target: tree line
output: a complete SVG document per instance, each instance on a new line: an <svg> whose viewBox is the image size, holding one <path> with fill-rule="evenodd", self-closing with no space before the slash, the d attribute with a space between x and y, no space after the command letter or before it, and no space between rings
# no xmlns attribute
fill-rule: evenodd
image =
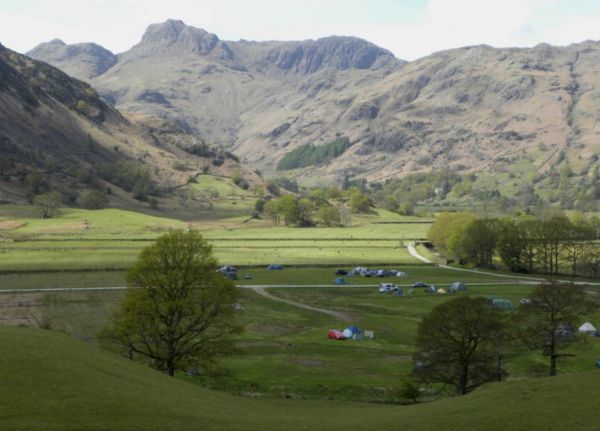
<svg viewBox="0 0 600 431"><path fill-rule="evenodd" d="M371 209L371 200L358 188L352 187L347 190L341 190L336 188L326 189L315 189L300 195L287 194L279 197L266 200L261 198L256 201L254 215L258 217L262 216L271 219L275 226L282 225L304 227L319 225L328 227L333 226L346 226L350 224L352 213L368 213Z"/></svg>
<svg viewBox="0 0 600 431"><path fill-rule="evenodd" d="M445 302L435 307L420 323L416 340L417 350L414 356L415 367L413 373L417 384L439 384L452 386L457 394L464 395L486 382L502 380L507 374L503 361L527 350L539 351L548 361L547 375L553 376L557 374L559 358L575 355L564 350L581 338L576 332L577 326L586 315L597 309L598 305L582 286L554 281L547 281L535 287L525 302L514 312L494 309L485 298L462 296ZM407 382L406 392L411 392L414 401L420 394L414 391L415 383Z"/></svg>
<svg viewBox="0 0 600 431"><path fill-rule="evenodd" d="M567 274L574 276L586 276L595 278L600 276L600 219L596 217L587 217L579 213L569 217L561 212L551 212L537 216L509 217L478 217L470 213L441 213L436 219L429 232L428 237L441 253L450 260L479 267L493 268L499 260L511 271L526 273L538 273L550 275Z"/></svg>

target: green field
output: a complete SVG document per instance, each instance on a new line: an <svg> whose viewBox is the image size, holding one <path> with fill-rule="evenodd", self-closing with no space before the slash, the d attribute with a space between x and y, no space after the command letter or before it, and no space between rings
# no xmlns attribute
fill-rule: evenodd
<svg viewBox="0 0 600 431"><path fill-rule="evenodd" d="M453 295L428 294L417 288L415 294L401 299L390 294L379 294L376 287L333 286L333 268L292 268L281 271L267 271L263 268L250 268L254 278L250 281L240 279L238 283L284 285L302 278L301 284L330 284L330 287L270 288L268 293L294 302L340 312L350 319L342 321L328 315L265 298L248 289L243 289L240 304L244 307L238 314L239 321L246 329L237 341L239 352L223 361L222 368L215 373L198 377L182 377L198 385L235 394L280 398L313 398L388 402L397 401L396 391L411 372L416 330L419 320L435 306ZM82 339L93 341L119 302L122 291L72 291L41 294L5 294L0 296L5 312L31 314L30 320L42 323L46 327L66 332ZM499 281L495 277L469 273L457 279L455 271L428 266L402 267L410 275L401 283L410 284L416 281L424 281L442 286L459 279L467 283L471 295L493 296L510 299L515 305L532 289L530 285L488 285ZM505 364L513 379L546 373L547 360L538 353L518 348ZM571 372L592 369L596 357L600 357L600 340L590 339L588 343L574 346L569 351L577 356L560 360L560 372ZM336 342L326 338L327 329L342 329L351 324L376 332L373 340ZM32 280L25 282L23 274L8 274L0 277L0 281L32 287L41 287ZM122 273L97 273L98 285L111 285ZM72 286L81 275L72 273L56 273L64 286ZM391 278L376 279L358 277L350 280L351 284L376 284L396 279ZM38 282L43 283L42 274L35 274ZM587 317L597 323L600 315ZM35 305L29 308L21 308L30 301Z"/></svg>
<svg viewBox="0 0 600 431"><path fill-rule="evenodd" d="M61 209L57 217L40 220L34 207L0 205L0 271L83 270L124 269L133 263L140 251L159 235L173 229L197 228L213 244L215 253L221 262L236 265L264 265L275 262L285 264L350 264L354 265L385 264L408 264L415 261L408 254L403 244L408 239L423 238L430 224L428 219L415 223L415 218L405 218L383 211L379 214L356 217L353 226L342 228L304 228L274 227L268 221L234 217L210 220L186 222L115 209L92 211L76 209Z"/></svg>
<svg viewBox="0 0 600 431"><path fill-rule="evenodd" d="M193 221L182 221L117 210L88 211L64 208L55 219L38 219L34 208L23 206L0 206L0 289L33 289L109 287L124 286L125 271L134 261L142 248L170 229L198 228L211 243L221 264L240 266L238 285L270 286L267 298L248 288L242 288L237 320L246 329L236 340L238 349L210 373L192 377L182 373L172 380L144 366L98 348L97 336L122 298L121 290L86 290L0 293L0 324L37 326L62 332L89 343L83 344L57 332L0 327L0 358L5 366L0 373L0 422L9 429L311 429L391 429L405 426L414 429L527 429L541 420L560 424L553 429L586 429L592 409L573 403L585 420L572 422L555 413L554 405L563 397L577 395L577 387L596 375L592 370L600 352L599 338L572 346L559 363L559 372L570 375L556 379L528 379L546 372L547 360L539 353L512 346L504 363L512 383L491 384L466 397L451 399L425 394L426 405L406 406L398 391L411 372L417 327L424 314L453 295L429 294L420 289L404 298L378 293L376 286L385 281L407 286L421 280L444 288L456 280L467 283L470 295L505 297L516 305L533 288L514 279L423 264L408 254L405 243L426 237L431 219L405 218L385 211L353 217L352 226L340 228L303 228L273 227L269 221L249 219L237 210L254 201L232 189L230 183L213 178L199 178L198 188L214 187L220 197L214 205L232 206L210 220L205 213ZM347 286L334 286L336 269L358 266L407 271L407 277L346 277ZM335 341L326 338L328 329L342 329L352 324L375 333L374 339ZM544 401L553 405L552 414L532 420L519 414L499 425L497 416L542 407ZM302 308L298 304L336 312L338 317ZM283 271L267 271L268 263L284 264ZM435 260L435 255L421 245L417 251ZM600 313L584 317L597 324ZM560 396L550 390L560 387Z"/></svg>
<svg viewBox="0 0 600 431"><path fill-rule="evenodd" d="M546 429L555 431L596 430L598 415L595 400L600 377L597 371L593 371L543 379L529 379L489 385L469 395L413 406L383 405L327 401L273 400L243 398L201 388L156 372L144 366L83 343L61 333L23 328L0 327L0 380L0 422L3 430L166 430L321 430L409 429L414 430L488 430L492 431Z"/></svg>

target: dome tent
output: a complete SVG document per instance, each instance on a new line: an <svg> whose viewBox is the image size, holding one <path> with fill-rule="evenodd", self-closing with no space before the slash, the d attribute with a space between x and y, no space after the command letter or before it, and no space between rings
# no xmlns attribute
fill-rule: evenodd
<svg viewBox="0 0 600 431"><path fill-rule="evenodd" d="M362 330L355 326L350 326L343 331L343 336L347 339L356 339L354 340L362 339Z"/></svg>
<svg viewBox="0 0 600 431"><path fill-rule="evenodd" d="M596 328L590 322L586 322L578 328L578 332L584 334L594 335L598 332Z"/></svg>

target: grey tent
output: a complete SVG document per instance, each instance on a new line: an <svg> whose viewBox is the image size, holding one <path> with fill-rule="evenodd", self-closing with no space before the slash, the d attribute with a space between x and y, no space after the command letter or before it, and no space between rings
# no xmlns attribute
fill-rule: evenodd
<svg viewBox="0 0 600 431"><path fill-rule="evenodd" d="M450 285L449 290L451 292L465 291L467 290L465 284L462 282L455 282Z"/></svg>
<svg viewBox="0 0 600 431"><path fill-rule="evenodd" d="M597 333L597 329L590 322L586 322L578 328L578 332L582 334L592 335L596 335Z"/></svg>

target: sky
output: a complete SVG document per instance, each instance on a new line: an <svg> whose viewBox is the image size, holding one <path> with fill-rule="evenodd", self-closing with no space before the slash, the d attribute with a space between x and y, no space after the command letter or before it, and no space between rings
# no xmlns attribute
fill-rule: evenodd
<svg viewBox="0 0 600 431"><path fill-rule="evenodd" d="M147 26L170 18L183 20L187 24L215 33L223 40L302 40L334 35L349 35L364 38L393 52L398 58L413 60L441 50L470 45L486 44L498 47L528 47L544 42L556 45L566 45L587 40L600 40L600 1L596 0L294 0L4 0L0 0L0 43L16 51L25 52L41 42L59 38L68 43L95 42L116 53L125 51L138 42Z"/></svg>

